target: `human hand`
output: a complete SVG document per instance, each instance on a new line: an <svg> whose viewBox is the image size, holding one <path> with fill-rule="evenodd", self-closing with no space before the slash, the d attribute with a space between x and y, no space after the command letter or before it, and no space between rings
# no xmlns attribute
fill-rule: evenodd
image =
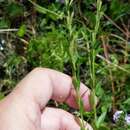
<svg viewBox="0 0 130 130"><path fill-rule="evenodd" d="M0 103L0 130L80 130L80 126L78 124L75 120L74 116L67 112L61 109L53 108L49 107L45 107L49 100L51 99L55 100L59 102L65 102L70 106L74 108L78 107L75 100L76 96L76 93L72 84L72 79L68 76L64 74L50 69L40 68L36 68L25 77L7 97L3 99ZM90 90L83 84L81 82L80 90L80 94L82 98L85 110L90 110L90 106L89 101ZM86 128L88 127L90 130L92 129L87 123Z"/></svg>

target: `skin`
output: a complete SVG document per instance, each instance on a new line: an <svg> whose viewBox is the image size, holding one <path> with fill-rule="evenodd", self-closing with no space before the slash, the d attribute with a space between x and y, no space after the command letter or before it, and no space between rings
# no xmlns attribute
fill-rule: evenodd
<svg viewBox="0 0 130 130"><path fill-rule="evenodd" d="M80 126L79 125L76 121L73 115L61 109L46 107L47 103L51 99L55 100L59 102L65 102L70 106L74 108L78 108L77 104L76 103L76 93L72 84L72 80L69 76L59 72L50 69L42 68L36 68L27 75L15 88L9 95L0 102L0 130L80 130ZM90 106L89 101L90 90L83 84L81 82L80 93L80 94L82 98L85 110L90 110ZM88 124L85 126L91 130L91 128Z"/></svg>

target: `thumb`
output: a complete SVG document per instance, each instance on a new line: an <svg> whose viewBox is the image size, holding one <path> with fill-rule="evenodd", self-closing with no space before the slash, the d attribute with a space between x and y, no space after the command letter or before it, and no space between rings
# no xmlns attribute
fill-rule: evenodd
<svg viewBox="0 0 130 130"><path fill-rule="evenodd" d="M81 129L80 126L73 115L61 109L46 107L43 112L41 118L41 126L42 130L79 130ZM84 122L84 123L86 130L93 130L91 126L88 123Z"/></svg>

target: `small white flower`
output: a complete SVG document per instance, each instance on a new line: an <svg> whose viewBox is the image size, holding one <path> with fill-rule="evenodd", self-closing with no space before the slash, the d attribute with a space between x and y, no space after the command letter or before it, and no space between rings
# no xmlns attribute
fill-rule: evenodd
<svg viewBox="0 0 130 130"><path fill-rule="evenodd" d="M0 42L1 42L0 45L0 49L1 51L4 50L3 44L4 45L5 44L5 40L2 39Z"/></svg>
<svg viewBox="0 0 130 130"><path fill-rule="evenodd" d="M128 126L129 124L130 126L130 114L128 114L125 116L125 120Z"/></svg>
<svg viewBox="0 0 130 130"><path fill-rule="evenodd" d="M5 44L5 40L3 38L1 41L2 44Z"/></svg>
<svg viewBox="0 0 130 130"><path fill-rule="evenodd" d="M1 45L0 48L1 51L4 50L4 49Z"/></svg>
<svg viewBox="0 0 130 130"><path fill-rule="evenodd" d="M113 116L113 121L116 122L117 122L121 115L121 114L125 113L122 111L116 111Z"/></svg>
<svg viewBox="0 0 130 130"><path fill-rule="evenodd" d="M116 111L113 116L113 121L116 122L117 122L121 115L121 114L125 114L124 113L123 111ZM130 126L130 114L126 114L124 120L128 126L129 124Z"/></svg>

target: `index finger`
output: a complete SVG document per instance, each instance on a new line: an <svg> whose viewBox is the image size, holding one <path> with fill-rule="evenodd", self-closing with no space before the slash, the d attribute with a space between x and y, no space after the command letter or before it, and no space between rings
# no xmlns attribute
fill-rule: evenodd
<svg viewBox="0 0 130 130"><path fill-rule="evenodd" d="M60 102L65 102L70 106L76 108L78 108L76 101L76 92L72 83L72 78L69 76L60 72L53 70L45 68L37 68L32 71L18 84L16 88L13 92L12 95L14 95L17 93L18 93L24 96L29 99L29 98L34 100L40 107L42 110L50 99L53 99ZM84 107L86 110L90 110L90 105L89 100L90 90L82 83L81 82L80 89L80 95L83 101Z"/></svg>

